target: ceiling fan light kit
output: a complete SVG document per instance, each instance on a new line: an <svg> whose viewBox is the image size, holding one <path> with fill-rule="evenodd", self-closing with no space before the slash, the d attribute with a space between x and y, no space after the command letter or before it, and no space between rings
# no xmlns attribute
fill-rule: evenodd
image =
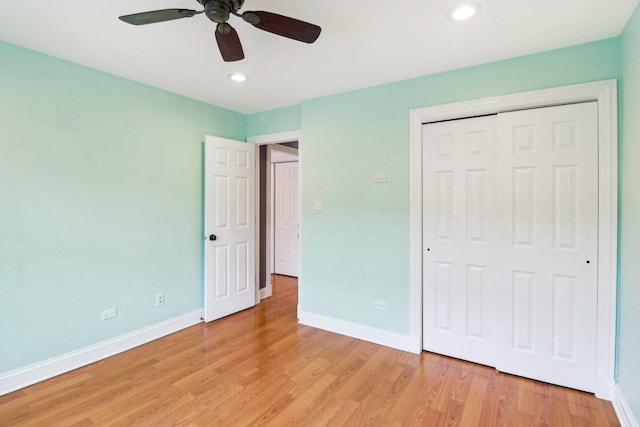
<svg viewBox="0 0 640 427"><path fill-rule="evenodd" d="M236 61L244 59L244 54L240 40L236 31L228 22L231 15L239 17L244 21L262 30L295 40L307 43L314 43L320 35L322 27L293 18L265 11L248 11L240 13L245 0L196 0L205 8L201 11L185 9L167 9L138 13L118 17L124 22L134 25L143 25L191 17L203 13L213 22L217 23L215 34L216 40L223 59L227 62Z"/></svg>

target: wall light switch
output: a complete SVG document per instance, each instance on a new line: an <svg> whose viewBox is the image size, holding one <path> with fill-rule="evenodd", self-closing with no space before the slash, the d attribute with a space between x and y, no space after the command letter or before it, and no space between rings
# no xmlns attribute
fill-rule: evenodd
<svg viewBox="0 0 640 427"><path fill-rule="evenodd" d="M380 300L374 300L373 303L373 308L377 310L385 311L386 309L386 301Z"/></svg>
<svg viewBox="0 0 640 427"><path fill-rule="evenodd" d="M374 176L374 182L377 183L386 183L387 181L387 175L385 174L379 174Z"/></svg>
<svg viewBox="0 0 640 427"><path fill-rule="evenodd" d="M313 206L314 214L324 214L324 210L323 203L319 201L315 201Z"/></svg>
<svg viewBox="0 0 640 427"><path fill-rule="evenodd" d="M101 314L101 319L104 320L118 316L117 315L117 308L114 307L114 308L107 309L102 311Z"/></svg>

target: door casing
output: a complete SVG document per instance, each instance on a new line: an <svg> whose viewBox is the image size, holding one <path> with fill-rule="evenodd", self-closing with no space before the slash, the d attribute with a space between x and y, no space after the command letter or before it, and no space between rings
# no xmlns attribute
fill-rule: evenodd
<svg viewBox="0 0 640 427"><path fill-rule="evenodd" d="M517 110L590 101L598 101L598 191L599 195L598 206L598 296L597 323L596 388L596 397L610 400L614 397L615 375L615 351L617 272L617 241L618 177L617 152L618 148L617 119L617 80L603 81L520 93L410 110L410 189L410 296L409 319L409 351L417 354L422 351L422 273L423 269L422 224L423 200L422 177L422 124L446 120L452 120Z"/></svg>

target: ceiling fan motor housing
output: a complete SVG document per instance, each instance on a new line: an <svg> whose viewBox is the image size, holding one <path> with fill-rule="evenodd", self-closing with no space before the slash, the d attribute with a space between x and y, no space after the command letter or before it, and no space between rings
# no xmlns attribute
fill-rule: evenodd
<svg viewBox="0 0 640 427"><path fill-rule="evenodd" d="M198 2L204 6L204 14L212 21L221 24L226 23L229 19L230 13L235 14L242 6L245 0L198 0Z"/></svg>

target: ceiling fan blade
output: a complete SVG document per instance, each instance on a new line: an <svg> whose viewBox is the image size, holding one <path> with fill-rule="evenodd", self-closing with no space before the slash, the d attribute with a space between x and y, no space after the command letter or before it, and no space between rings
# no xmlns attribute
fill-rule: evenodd
<svg viewBox="0 0 640 427"><path fill-rule="evenodd" d="M133 25L142 25L178 19L191 17L204 11L198 11L186 9L163 9L165 10L160 10L145 12L122 16L119 17L120 20Z"/></svg>
<svg viewBox="0 0 640 427"><path fill-rule="evenodd" d="M249 11L242 14L243 19L256 27L269 32L296 40L307 43L312 43L316 41L320 34L321 30L319 26L289 17L265 11Z"/></svg>
<svg viewBox="0 0 640 427"><path fill-rule="evenodd" d="M235 29L227 23L222 23L217 25L216 32L216 38L219 49L224 61L229 62L238 61L244 59L244 52L238 35Z"/></svg>

